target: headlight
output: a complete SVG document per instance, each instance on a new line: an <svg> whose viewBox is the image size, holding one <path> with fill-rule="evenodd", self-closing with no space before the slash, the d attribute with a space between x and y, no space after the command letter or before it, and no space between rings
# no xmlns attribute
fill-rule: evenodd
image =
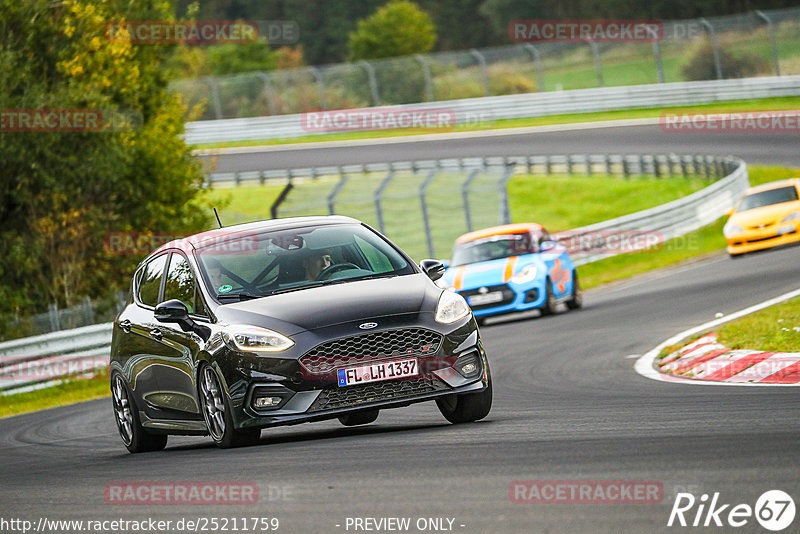
<svg viewBox="0 0 800 534"><path fill-rule="evenodd" d="M443 324L450 324L468 316L471 312L466 300L460 294L450 291L444 291L440 297L435 316L436 321Z"/></svg>
<svg viewBox="0 0 800 534"><path fill-rule="evenodd" d="M511 277L511 281L515 283L520 284L527 283L535 279L537 272L537 266L532 264L525 267L518 273Z"/></svg>
<svg viewBox="0 0 800 534"><path fill-rule="evenodd" d="M795 220L800 219L800 212L795 211L789 214L781 220L782 223L789 222Z"/></svg>
<svg viewBox="0 0 800 534"><path fill-rule="evenodd" d="M223 329L222 334L224 341L232 347L244 352L280 352L286 350L294 345L294 342L287 337L277 332L268 329L247 325L229 325Z"/></svg>
<svg viewBox="0 0 800 534"><path fill-rule="evenodd" d="M723 232L726 238L731 237L735 235L743 232L742 228L736 225L728 223L724 227Z"/></svg>

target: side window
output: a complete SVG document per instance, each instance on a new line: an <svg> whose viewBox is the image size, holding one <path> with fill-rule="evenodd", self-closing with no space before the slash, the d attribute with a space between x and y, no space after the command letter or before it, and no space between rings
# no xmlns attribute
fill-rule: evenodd
<svg viewBox="0 0 800 534"><path fill-rule="evenodd" d="M206 315L205 308L202 303L202 299L198 290L196 281L189 264L186 258L182 255L177 253L172 253L166 280L164 300L177 299L185 304L190 314Z"/></svg>
<svg viewBox="0 0 800 534"><path fill-rule="evenodd" d="M388 257L382 252L369 243L357 236L354 239L356 244L366 258L372 271L378 273L388 272L394 270L394 267Z"/></svg>
<svg viewBox="0 0 800 534"><path fill-rule="evenodd" d="M139 299L144 305L155 307L158 303L159 292L163 273L168 256L165 254L155 258L148 263L141 276L139 286Z"/></svg>

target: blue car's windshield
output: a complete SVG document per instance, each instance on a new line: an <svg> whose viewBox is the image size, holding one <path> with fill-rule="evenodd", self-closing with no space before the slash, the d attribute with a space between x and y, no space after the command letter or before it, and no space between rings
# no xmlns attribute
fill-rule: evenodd
<svg viewBox="0 0 800 534"><path fill-rule="evenodd" d="M499 235L483 239L455 244L451 259L452 265L462 265L487 261L536 252L530 233Z"/></svg>

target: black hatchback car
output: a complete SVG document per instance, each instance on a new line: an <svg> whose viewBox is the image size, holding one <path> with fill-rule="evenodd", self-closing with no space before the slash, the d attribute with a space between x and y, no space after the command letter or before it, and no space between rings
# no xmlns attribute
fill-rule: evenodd
<svg viewBox="0 0 800 534"><path fill-rule="evenodd" d="M164 449L169 434L208 435L222 448L257 442L261 428L338 418L344 425L368 424L377 418L379 411L434 399L445 418L454 424L478 420L489 414L492 400L491 375L477 324L462 296L434 285L445 269L439 261L423 260L418 267L402 250L370 227L351 218L337 216L284 219L226 227L165 244L142 261L133 278L129 303L114 322L110 369L114 411L121 438L131 453Z"/></svg>

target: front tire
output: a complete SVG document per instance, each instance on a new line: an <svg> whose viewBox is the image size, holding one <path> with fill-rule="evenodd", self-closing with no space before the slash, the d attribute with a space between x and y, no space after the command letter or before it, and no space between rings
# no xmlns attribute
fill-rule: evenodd
<svg viewBox="0 0 800 534"><path fill-rule="evenodd" d="M476 393L470 393L458 395L450 395L436 399L436 403L443 416L451 423L457 424L476 421L484 418L489 414L492 404L492 384L491 375L487 365L487 387L483 391Z"/></svg>
<svg viewBox="0 0 800 534"><path fill-rule="evenodd" d="M141 424L136 406L131 392L121 375L115 373L112 383L112 399L117 427L124 444L130 453L152 452L164 449L167 443L168 436L164 434L149 434Z"/></svg>
<svg viewBox="0 0 800 534"><path fill-rule="evenodd" d="M540 316L546 316L551 315L555 313L556 303L554 294L552 288L552 284L549 278L546 278L545 283L545 289L546 293L545 297L545 301L540 310Z"/></svg>
<svg viewBox="0 0 800 534"><path fill-rule="evenodd" d="M224 449L252 445L257 443L260 437L260 429L253 429L244 431L235 429L232 418L230 401L222 386L220 378L211 366L207 365L201 369L199 384L199 397L205 421L212 439L217 446Z"/></svg>
<svg viewBox="0 0 800 534"><path fill-rule="evenodd" d="M338 417L338 419L343 426L355 426L369 424L375 421L379 414L379 410L370 410L354 413L349 413Z"/></svg>
<svg viewBox="0 0 800 534"><path fill-rule="evenodd" d="M581 308L583 304L583 293L580 287L579 281L578 277L577 272L573 272L573 285L571 297L570 299L566 301L566 306L571 310L575 310Z"/></svg>

